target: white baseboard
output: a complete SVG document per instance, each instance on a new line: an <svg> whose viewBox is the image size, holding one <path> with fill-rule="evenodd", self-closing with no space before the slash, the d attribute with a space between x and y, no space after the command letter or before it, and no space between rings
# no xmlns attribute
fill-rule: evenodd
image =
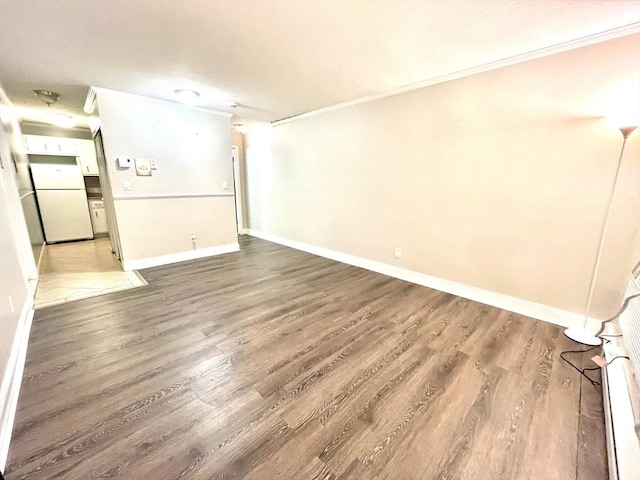
<svg viewBox="0 0 640 480"><path fill-rule="evenodd" d="M212 256L239 251L239 243L233 243L218 246L199 249L165 255L134 260L125 260L122 262L123 268L126 271L143 269L180 262Z"/></svg>
<svg viewBox="0 0 640 480"><path fill-rule="evenodd" d="M416 284L441 291L540 320L567 328L583 326L584 316L576 313L537 303L441 278L352 255L284 238L248 228L249 235L313 254L410 282Z"/></svg>
<svg viewBox="0 0 640 480"><path fill-rule="evenodd" d="M34 313L33 302L35 289L29 295L22 309L7 366L3 377L0 392L0 472L4 472L6 464L15 416L25 363L30 331Z"/></svg>

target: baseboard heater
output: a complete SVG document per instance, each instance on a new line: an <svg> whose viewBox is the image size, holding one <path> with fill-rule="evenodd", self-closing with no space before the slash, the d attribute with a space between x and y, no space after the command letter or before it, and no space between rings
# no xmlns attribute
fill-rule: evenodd
<svg viewBox="0 0 640 480"><path fill-rule="evenodd" d="M609 335L603 347L607 362L611 362L603 371L603 396L610 480L640 480L640 296L630 301L627 307L617 320L608 324L604 334ZM640 291L640 279L632 279L627 289L627 296Z"/></svg>

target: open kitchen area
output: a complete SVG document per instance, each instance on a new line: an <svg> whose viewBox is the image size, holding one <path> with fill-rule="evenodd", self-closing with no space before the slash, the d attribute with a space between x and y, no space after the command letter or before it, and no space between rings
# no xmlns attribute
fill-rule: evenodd
<svg viewBox="0 0 640 480"><path fill-rule="evenodd" d="M22 185L26 187L22 202L30 207L25 208L34 255L38 264L39 280L35 296L35 309L145 285L144 279L135 271L125 272L112 247L98 164L97 147L90 130L82 128L63 128L50 125L23 123L23 138L28 160L28 178L23 178Z"/></svg>
<svg viewBox="0 0 640 480"><path fill-rule="evenodd" d="M90 297L146 285L148 284L137 271L124 272L120 264L112 254L108 237L99 237L92 240L47 245L43 254L40 267L40 278L35 298L35 309Z"/></svg>

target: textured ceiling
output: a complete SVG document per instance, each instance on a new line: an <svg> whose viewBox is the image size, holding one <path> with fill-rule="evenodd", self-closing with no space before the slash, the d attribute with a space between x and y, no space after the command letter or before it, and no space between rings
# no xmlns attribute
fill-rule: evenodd
<svg viewBox="0 0 640 480"><path fill-rule="evenodd" d="M337 1L148 1L94 0L66 1L0 0L0 83L16 106L44 107L30 92L36 88L56 90L62 96L55 109L80 114L90 85L172 100L175 88L192 88L202 93L199 105L235 113L238 120L272 121L354 99L382 93L477 66L640 22L640 0L519 0ZM240 104L234 111L225 105L229 100Z"/></svg>

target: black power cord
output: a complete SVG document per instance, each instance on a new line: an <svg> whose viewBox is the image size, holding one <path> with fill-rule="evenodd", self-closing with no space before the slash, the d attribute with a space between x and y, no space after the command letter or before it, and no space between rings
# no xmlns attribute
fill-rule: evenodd
<svg viewBox="0 0 640 480"><path fill-rule="evenodd" d="M600 383L590 378L585 372L586 369L580 369L564 356L566 354L583 353L588 352L598 347L599 346L594 346L588 349L580 350L570 350L564 351L560 353L560 358L570 365L573 368L577 371L588 380L593 386L600 385Z"/></svg>
<svg viewBox="0 0 640 480"><path fill-rule="evenodd" d="M612 342L607 338L623 337L619 334L602 334L605 324L616 319L627 307L631 300L640 296L640 292L635 292L624 299L622 306L617 313L608 319L603 321L602 322L600 329L596 336L600 338L607 343ZM589 381L594 386L602 384L590 378L585 372L598 370L602 367L585 368L581 369L564 357L565 354L576 353L584 353L592 350L598 347L599 345L587 349L581 350L568 350L560 353L560 357ZM632 274L635 278L640 272L640 261L632 268ZM629 357L620 355L615 357L604 366L610 365L615 360L619 358L624 358L629 359Z"/></svg>
<svg viewBox="0 0 640 480"><path fill-rule="evenodd" d="M560 357L573 368L577 371L589 381L593 386L597 386L602 385L597 381L592 379L587 375L586 371L593 371L600 370L602 367L596 367L586 368L580 369L564 356L565 354L578 353L583 353L588 352L598 347L599 346L594 346L588 349L580 350L572 350L564 351L560 353ZM620 355L616 356L608 362L607 362L605 366L609 365L618 358L622 358L629 359L629 356Z"/></svg>

